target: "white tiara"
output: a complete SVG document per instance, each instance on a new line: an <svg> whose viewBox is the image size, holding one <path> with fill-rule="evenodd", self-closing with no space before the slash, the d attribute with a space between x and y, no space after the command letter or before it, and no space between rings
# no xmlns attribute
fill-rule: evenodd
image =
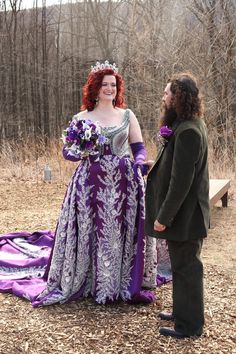
<svg viewBox="0 0 236 354"><path fill-rule="evenodd" d="M107 59L104 63L99 63L101 62L97 61L95 66L91 66L91 72L96 72L100 70L107 69L111 69L115 71L113 72L118 72L118 68L115 63L112 64L111 65Z"/></svg>

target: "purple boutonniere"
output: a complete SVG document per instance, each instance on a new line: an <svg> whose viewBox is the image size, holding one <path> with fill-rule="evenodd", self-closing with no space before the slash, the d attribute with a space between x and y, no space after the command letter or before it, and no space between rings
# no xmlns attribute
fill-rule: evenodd
<svg viewBox="0 0 236 354"><path fill-rule="evenodd" d="M160 129L158 134L157 135L157 141L163 145L164 147L168 142L169 138L173 135L173 130L169 128L166 126L162 126Z"/></svg>

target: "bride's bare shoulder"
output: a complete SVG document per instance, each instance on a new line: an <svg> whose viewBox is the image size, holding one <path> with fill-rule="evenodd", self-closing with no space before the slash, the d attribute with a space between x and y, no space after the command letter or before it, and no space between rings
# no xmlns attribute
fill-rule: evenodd
<svg viewBox="0 0 236 354"><path fill-rule="evenodd" d="M126 109L120 108L121 107L116 107L116 111L117 111L119 116L123 117L125 113Z"/></svg>
<svg viewBox="0 0 236 354"><path fill-rule="evenodd" d="M85 111L82 111L74 115L73 118L80 119L88 119L89 117L89 112L87 110L83 110Z"/></svg>
<svg viewBox="0 0 236 354"><path fill-rule="evenodd" d="M121 113L123 114L123 113L127 110L119 107L116 107L116 110Z"/></svg>

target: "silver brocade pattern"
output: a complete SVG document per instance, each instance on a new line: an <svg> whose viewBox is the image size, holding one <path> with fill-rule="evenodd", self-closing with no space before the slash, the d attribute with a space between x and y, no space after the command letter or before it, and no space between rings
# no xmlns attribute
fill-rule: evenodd
<svg viewBox="0 0 236 354"><path fill-rule="evenodd" d="M63 303L74 298L79 298L92 295L98 303L104 303L109 300L113 301L117 299L130 300L141 288L143 270L145 241L144 236L144 181L138 169L138 175L134 175L133 163L129 156L129 146L128 142L129 128L129 110L126 110L122 124L118 127L103 128L109 139L109 144L103 148L109 147L110 154L102 151L98 162L92 163L87 159L82 161L75 172L68 187L57 226L54 249L46 288L38 297L36 301L38 305L47 305L57 302Z"/></svg>

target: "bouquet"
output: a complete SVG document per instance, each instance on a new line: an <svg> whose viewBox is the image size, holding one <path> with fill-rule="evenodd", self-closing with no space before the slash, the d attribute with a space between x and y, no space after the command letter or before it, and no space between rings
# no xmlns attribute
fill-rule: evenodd
<svg viewBox="0 0 236 354"><path fill-rule="evenodd" d="M166 126L162 126L160 129L158 134L157 135L157 141L161 143L164 147L167 144L168 140L173 133L173 130L169 128Z"/></svg>
<svg viewBox="0 0 236 354"><path fill-rule="evenodd" d="M101 133L101 128L97 122L94 123L90 120L82 120L74 117L67 128L63 132L62 139L65 145L65 149L67 150L69 155L85 157L89 155L98 154L99 152L99 148L107 142L107 138Z"/></svg>

